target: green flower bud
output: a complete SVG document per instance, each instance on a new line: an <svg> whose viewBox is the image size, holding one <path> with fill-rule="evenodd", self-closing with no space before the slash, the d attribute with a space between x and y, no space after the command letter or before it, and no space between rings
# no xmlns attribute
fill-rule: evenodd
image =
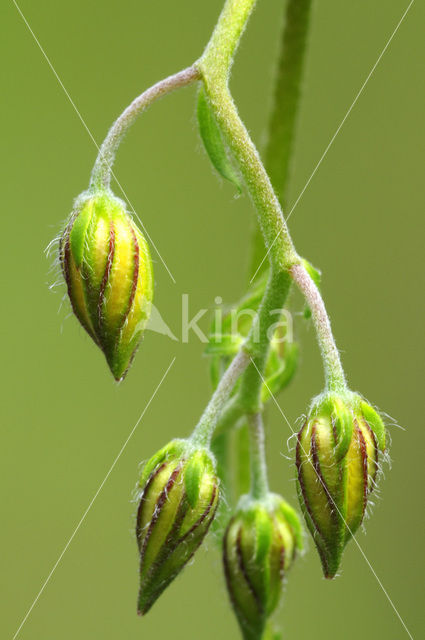
<svg viewBox="0 0 425 640"><path fill-rule="evenodd" d="M209 529L217 508L219 492L214 462L209 452L201 448L193 448L191 444L184 440L174 440L156 454L145 464L140 482L141 495L137 516L136 534L140 555L140 587L138 605L138 613L144 615L193 555L202 542Z"/></svg>
<svg viewBox="0 0 425 640"><path fill-rule="evenodd" d="M123 202L109 191L98 193L84 193L78 199L60 241L59 257L73 311L83 327L103 352L115 380L122 380L125 376L141 340L144 328L149 317L153 295L153 273L149 249L145 239L127 212Z"/></svg>
<svg viewBox="0 0 425 640"><path fill-rule="evenodd" d="M306 522L316 544L322 563L325 577L333 579L339 567L344 547L363 521L369 496L375 486L379 463L379 454L385 450L385 428L382 420L375 410L354 393L342 398L334 393L319 398L314 404L306 421L298 435L296 454L299 498Z"/></svg>
<svg viewBox="0 0 425 640"><path fill-rule="evenodd" d="M235 516L231 520L224 535L223 560L228 592L245 640L256 640L262 637L268 618L277 607L286 573L294 560L297 550L302 548L302 535L300 523L296 512L277 494L269 494L265 500L254 500L248 496L243 496Z"/></svg>

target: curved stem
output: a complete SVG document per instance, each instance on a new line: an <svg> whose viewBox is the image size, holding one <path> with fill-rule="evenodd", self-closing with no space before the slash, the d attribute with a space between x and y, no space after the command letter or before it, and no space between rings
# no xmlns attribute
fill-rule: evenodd
<svg viewBox="0 0 425 640"><path fill-rule="evenodd" d="M224 79L227 81L233 61L233 58L241 37L257 0L226 0L224 6L209 42L200 61L200 66L209 70L209 74L213 82L219 82Z"/></svg>
<svg viewBox="0 0 425 640"><path fill-rule="evenodd" d="M346 388L345 378L338 352L332 334L329 320L320 294L303 267L300 259L295 250L277 197L257 151L238 113L228 88L228 78L234 54L245 25L255 4L255 0L227 0L209 44L197 65L204 83L207 96L225 141L234 157L256 207L270 263L275 272L289 272L306 298L311 309L323 358L327 388L333 390ZM266 345L262 355L263 363L267 354L268 345Z"/></svg>
<svg viewBox="0 0 425 640"><path fill-rule="evenodd" d="M243 408L241 407L237 394L236 396L231 397L220 414L215 429L214 436L218 436L227 431L236 424L239 420L244 414Z"/></svg>
<svg viewBox="0 0 425 640"><path fill-rule="evenodd" d="M291 268L290 272L294 280L306 299L308 305L311 311L324 364L327 391L342 391L346 389L346 384L345 377L338 350L336 346L332 332L329 318L327 314L323 300L317 287L305 269L303 265L296 265Z"/></svg>
<svg viewBox="0 0 425 640"><path fill-rule="evenodd" d="M201 446L209 446L211 439L219 418L220 414L229 398L232 390L238 378L248 365L250 358L248 354L242 349L234 358L227 369L224 373L198 424L192 433L191 440L194 445Z"/></svg>
<svg viewBox="0 0 425 640"><path fill-rule="evenodd" d="M251 139L247 130L240 118L228 88L228 77L232 62L232 57L235 51L244 27L255 4L255 0L227 0L212 37L202 57L197 64L213 111L226 143L234 156L258 212L259 222L271 260L278 269L287 270L293 265L300 262L289 234L278 199L255 146Z"/></svg>
<svg viewBox="0 0 425 640"><path fill-rule="evenodd" d="M248 360L245 370L241 374L241 381L237 394L230 399L221 411L214 428L217 436L231 427L245 414L253 414L262 411L261 397L262 379L260 373L263 374L266 366L270 343L271 333L273 333L273 325L278 319L277 315L283 307L291 284L291 278L286 272L276 271L272 269L270 274L265 293L249 334L236 359L241 352L247 354Z"/></svg>
<svg viewBox="0 0 425 640"><path fill-rule="evenodd" d="M284 211L286 205L287 191L292 161L302 84L304 65L306 54L312 0L289 0L285 12L285 18L282 30L281 43L274 88L272 105L269 119L267 143L264 152L265 167ZM253 235L253 243L250 276L259 274L267 268L267 263L264 259L265 251L264 241L257 223Z"/></svg>
<svg viewBox="0 0 425 640"><path fill-rule="evenodd" d="M253 499L263 499L267 494L269 489L268 485L266 460L265 451L265 438L263 421L261 413L247 415L248 420L251 446L250 448L251 470L251 486L250 493Z"/></svg>
<svg viewBox="0 0 425 640"><path fill-rule="evenodd" d="M113 124L100 148L92 173L90 183L90 188L94 190L105 188L109 188L112 168L114 161L116 152L124 136L129 128L134 122L138 115L151 105L155 101L164 95L173 91L178 88L189 85L199 78L199 72L194 65L183 70L160 81L148 89L134 100L123 112Z"/></svg>

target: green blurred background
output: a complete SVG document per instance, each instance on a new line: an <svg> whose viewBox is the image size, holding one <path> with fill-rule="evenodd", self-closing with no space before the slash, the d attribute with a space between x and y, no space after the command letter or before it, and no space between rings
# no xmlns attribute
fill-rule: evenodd
<svg viewBox="0 0 425 640"><path fill-rule="evenodd" d="M135 614L138 560L133 528L135 506L131 500L140 462L173 437L188 435L211 394L202 345L195 336L185 345L149 331L126 382L116 387L99 352L69 313L62 286L49 290L58 273L42 252L68 215L74 197L85 188L97 151L11 0L1 4L2 116L2 336L1 549L0 636L11 639L173 357L175 362L20 633L19 638L43 640L139 638L207 639L240 637L224 589L219 555L211 540L142 621ZM289 224L298 249L323 271L323 291L351 385L406 427L406 432L392 426L391 473L388 467L367 533L358 532L358 541L413 637L420 637L423 530L421 503L423 475L423 364L424 106L425 6L417 0L292 216ZM194 113L195 90L191 87L163 100L140 119L119 152L116 174L177 281L174 285L155 253L156 305L176 335L181 331L181 293L190 294L190 311L214 307L214 297L235 301L245 288L253 212L247 196L235 199L232 187L217 180L200 145ZM97 142L101 142L111 122L140 91L159 79L191 63L201 53L221 8L222 0L103 1L20 0L22 10ZM385 2L318 0L315 5L290 200L295 200L407 6L407 0L389 0ZM287 638L402 639L408 636L358 548L352 542L345 554L342 576L330 584L322 579L318 559L311 542L309 552L293 569L277 619ZM283 1L260 0L239 51L231 84L241 113L259 147L263 143ZM313 331L297 319L297 334L303 341L301 368L294 383L279 400L292 425L322 385L321 365ZM285 458L290 430L275 407L269 410L268 445L272 488L296 503L293 464ZM209 323L206 315L200 324L206 331Z"/></svg>

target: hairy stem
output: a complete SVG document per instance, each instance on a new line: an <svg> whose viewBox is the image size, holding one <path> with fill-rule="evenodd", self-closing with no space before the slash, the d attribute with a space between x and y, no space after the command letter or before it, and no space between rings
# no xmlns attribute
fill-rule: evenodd
<svg viewBox="0 0 425 640"><path fill-rule="evenodd" d="M212 82L217 83L228 80L228 76L233 62L233 58L243 32L257 0L226 0L218 21L209 42L199 63L199 67L207 69Z"/></svg>
<svg viewBox="0 0 425 640"><path fill-rule="evenodd" d="M254 499L262 499L267 495L268 491L267 469L265 451L265 438L263 421L261 412L248 415L248 420L251 446L250 448L251 470L251 487L250 491L251 495Z"/></svg>
<svg viewBox="0 0 425 640"><path fill-rule="evenodd" d="M308 305L311 311L323 360L324 366L327 390L332 391L341 391L346 389L346 384L345 377L340 359L339 353L334 340L329 320L322 297L317 287L305 269L303 265L296 265L289 270L294 280L306 299Z"/></svg>
<svg viewBox="0 0 425 640"><path fill-rule="evenodd" d="M243 408L242 408L237 395L235 395L229 400L220 414L216 427L215 431L215 435L218 436L233 427L244 414Z"/></svg>
<svg viewBox="0 0 425 640"><path fill-rule="evenodd" d="M268 129L268 137L264 155L266 168L283 210L286 205L287 192L292 162L294 143L300 100L304 66L305 61L312 0L289 0L286 10L277 69ZM267 261L263 260L265 253L264 241L258 225L256 225L253 240L253 248L250 274L261 273L267 266Z"/></svg>
<svg viewBox="0 0 425 640"><path fill-rule="evenodd" d="M316 330L324 362L325 376L328 389L345 388L345 379L341 363L331 330L329 321L321 296L303 267L300 259L296 252L285 221L279 201L273 189L272 184L253 142L239 116L228 87L228 80L234 54L245 25L255 4L255 0L227 0L211 39L197 66L201 74L205 89L218 124L226 142L236 161L257 210L260 225L268 255L274 274L289 273L297 283L312 310ZM261 355L260 364L264 365L268 348L267 342ZM306 26L308 21L304 20Z"/></svg>
<svg viewBox="0 0 425 640"><path fill-rule="evenodd" d="M295 250L287 228L279 202L256 148L240 118L228 88L228 78L234 53L246 22L255 4L255 0L227 0L212 37L203 56L197 64L203 80L206 92L218 124L226 142L236 161L258 213L260 225L271 260L278 269L287 270L293 265L301 262Z"/></svg>
<svg viewBox="0 0 425 640"><path fill-rule="evenodd" d="M273 325L278 321L290 287L291 279L287 273L276 270L272 267L264 296L257 315L253 323L252 328L245 347L251 355L252 360L242 377L240 387L238 391L238 399L239 403L247 413L259 412L262 408L261 401L262 378L259 373L263 374L266 366L270 343L273 332Z"/></svg>
<svg viewBox="0 0 425 640"><path fill-rule="evenodd" d="M248 365L250 358L248 354L242 349L234 358L227 369L224 373L215 391L191 437L193 443L200 446L209 446L211 439L219 418L220 414L229 398L232 390L238 378Z"/></svg>
<svg viewBox="0 0 425 640"><path fill-rule="evenodd" d="M134 100L123 112L113 124L100 148L92 173L90 183L90 188L94 190L105 188L109 188L111 179L111 174L116 152L124 136L139 114L149 107L151 104L161 97L181 87L189 85L199 78L199 72L194 65L183 70L160 81L148 89Z"/></svg>

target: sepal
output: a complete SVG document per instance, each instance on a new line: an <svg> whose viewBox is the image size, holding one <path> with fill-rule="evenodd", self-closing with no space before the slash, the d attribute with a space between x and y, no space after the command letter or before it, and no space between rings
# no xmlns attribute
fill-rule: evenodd
<svg viewBox="0 0 425 640"><path fill-rule="evenodd" d="M242 191L241 180L231 161L219 127L216 120L204 88L201 87L198 94L197 114L200 134L206 150L213 165L220 175L234 184L240 194Z"/></svg>
<svg viewBox="0 0 425 640"><path fill-rule="evenodd" d="M243 635L245 640L255 640L263 636L269 616L273 613L279 601L285 576L302 544L301 526L294 510L277 494L269 494L262 500L255 500L246 495L242 497L235 515L231 520L226 530L223 542L223 562L228 592Z"/></svg>
<svg viewBox="0 0 425 640"><path fill-rule="evenodd" d="M140 556L140 586L138 604L138 612L142 615L148 611L163 591L174 579L193 555L203 540L214 518L219 498L219 490L214 461L211 455L206 449L193 447L189 441L181 440L174 440L152 457L143 468L140 484L140 500L137 516L136 535Z"/></svg>
<svg viewBox="0 0 425 640"><path fill-rule="evenodd" d="M109 191L83 193L76 201L71 215L60 240L59 257L73 311L80 323L103 352L115 380L122 380L126 375L142 338L143 332L149 317L153 295L153 272L149 249L144 237L127 212L124 203Z"/></svg>
<svg viewBox="0 0 425 640"><path fill-rule="evenodd" d="M375 486L385 429L381 418L361 397L350 392L339 395L334 393L321 395L313 403L308 417L298 435L296 451L297 483L299 497L305 520L314 540L322 562L325 577L333 578L337 573L345 546L362 522L365 514L369 497Z"/></svg>

